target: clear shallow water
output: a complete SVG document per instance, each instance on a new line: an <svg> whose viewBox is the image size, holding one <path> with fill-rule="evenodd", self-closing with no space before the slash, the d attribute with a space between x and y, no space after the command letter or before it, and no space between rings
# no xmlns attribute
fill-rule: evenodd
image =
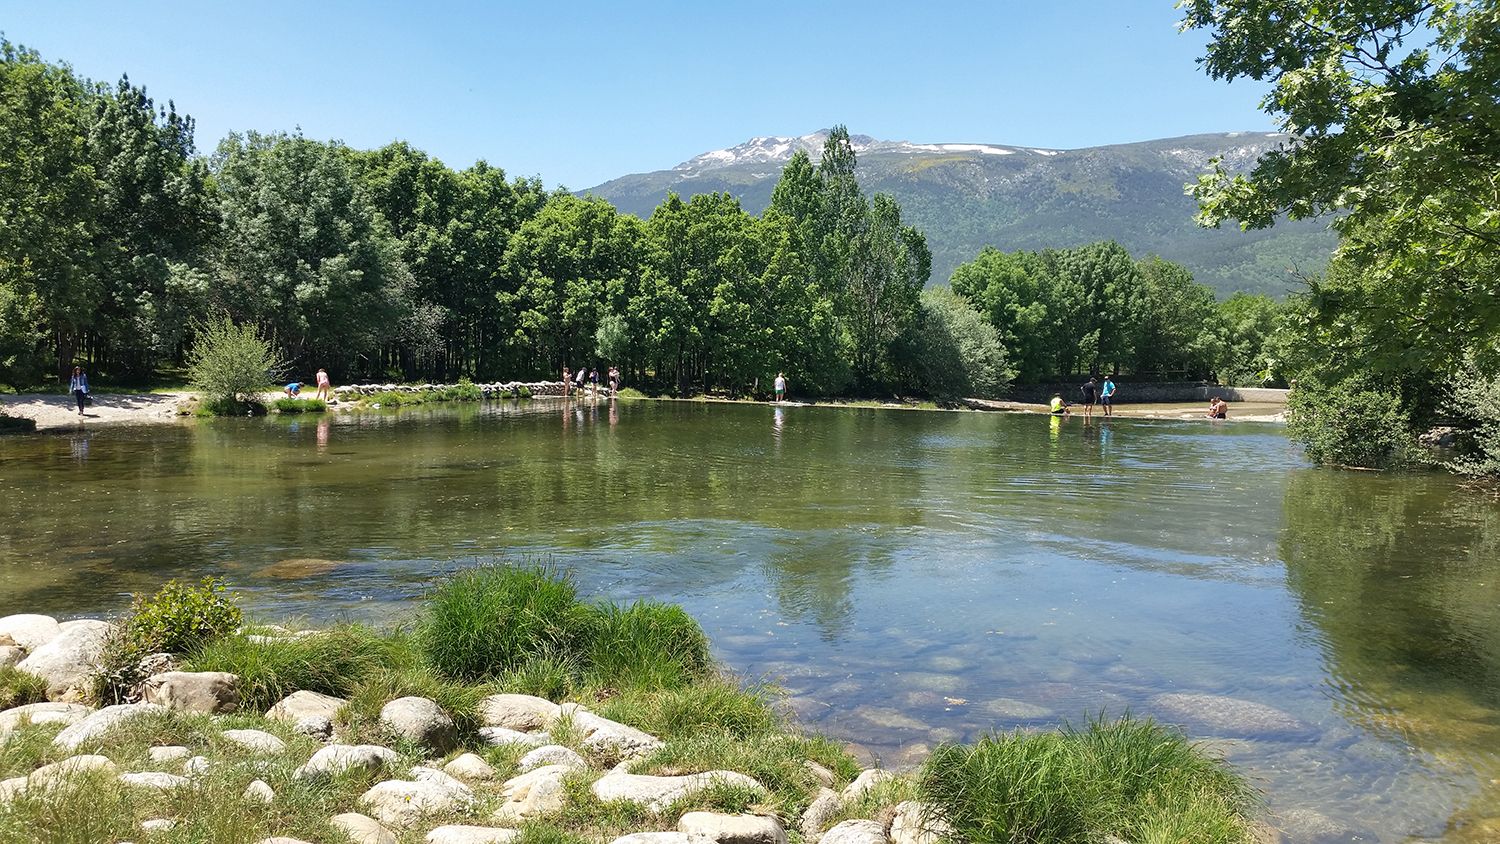
<svg viewBox="0 0 1500 844"><path fill-rule="evenodd" d="M1201 693L1271 704L1310 725L1290 735L1187 724L1253 775L1277 811L1315 810L1345 831L1315 839L1316 819L1300 818L1303 840L1468 842L1500 839L1500 504L1436 478L1309 470L1277 427L1123 420L1086 428L1080 418L650 403L572 407L540 402L301 419L244 420L0 440L0 613L95 614L123 609L132 590L151 590L168 576L224 575L263 616L402 622L434 574L493 556L546 556L575 573L584 594L680 601L701 620L730 667L783 685L792 711L814 728L868 747L890 765L914 761L935 742L1125 710L1170 717L1154 699L1162 693Z"/></svg>

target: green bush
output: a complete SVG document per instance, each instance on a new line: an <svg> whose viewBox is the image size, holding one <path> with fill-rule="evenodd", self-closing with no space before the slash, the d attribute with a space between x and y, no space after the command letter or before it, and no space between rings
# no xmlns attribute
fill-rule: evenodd
<svg viewBox="0 0 1500 844"><path fill-rule="evenodd" d="M286 396L276 399L273 406L279 413L301 413L305 412L318 413L327 411L327 405L324 400L316 398L304 398Z"/></svg>
<svg viewBox="0 0 1500 844"><path fill-rule="evenodd" d="M264 416L269 412L267 406L258 400L220 398L201 401L193 415L200 417L219 417Z"/></svg>
<svg viewBox="0 0 1500 844"><path fill-rule="evenodd" d="M383 666L401 661L400 644L360 625L341 625L310 636L261 642L237 635L209 642L188 656L188 670L229 672L239 676L242 706L247 709L263 710L295 690L306 690L347 698L366 680L381 671Z"/></svg>
<svg viewBox="0 0 1500 844"><path fill-rule="evenodd" d="M589 609L577 602L575 588L568 579L541 568L483 565L454 574L432 591L426 603L421 634L422 647L430 665L447 678L472 680L496 675L516 668L530 658L570 654L588 632Z"/></svg>
<svg viewBox="0 0 1500 844"><path fill-rule="evenodd" d="M124 630L128 645L141 654L161 652L184 654L211 640L229 635L242 623L242 612L231 597L225 594L225 585L217 578L205 577L196 587L174 579L167 582L151 597L135 596Z"/></svg>
<svg viewBox="0 0 1500 844"><path fill-rule="evenodd" d="M516 388L515 393L516 398L525 400L533 397L530 388L524 385L521 385Z"/></svg>
<svg viewBox="0 0 1500 844"><path fill-rule="evenodd" d="M189 381L203 399L202 407L223 410L237 410L242 402L252 401L270 386L272 379L282 370L284 363L269 340L265 339L253 324L236 325L227 315L199 323L196 327L197 336L187 355ZM244 415L241 411L231 415Z"/></svg>
<svg viewBox="0 0 1500 844"><path fill-rule="evenodd" d="M1446 408L1458 424L1460 456L1444 465L1453 472L1472 477L1500 477L1500 387L1495 378L1487 377L1472 367L1468 367L1453 380L1451 397Z"/></svg>
<svg viewBox="0 0 1500 844"><path fill-rule="evenodd" d="M454 401L477 402L482 400L483 394L480 388L467 378L461 378L456 385L452 385L442 388L439 392L441 400L448 401Z"/></svg>
<svg viewBox="0 0 1500 844"><path fill-rule="evenodd" d="M1154 723L1127 717L1113 722L1093 720L1082 731L1065 726L1061 730L1032 734L1018 732L984 737L974 744L938 746L920 772L920 796L954 827L956 839L982 844L1009 842L1054 842L1058 844L1092 844L1112 836L1135 842L1193 842L1197 844L1243 844L1248 838L1252 793L1227 764L1201 755L1181 733ZM1179 834L1184 818L1193 826L1186 838Z"/></svg>
<svg viewBox="0 0 1500 844"><path fill-rule="evenodd" d="M919 318L901 341L899 355L908 371L905 382L926 394L943 402L968 397L995 397L1007 389L1014 375L995 327L963 298L947 288L932 288L922 292Z"/></svg>
<svg viewBox="0 0 1500 844"><path fill-rule="evenodd" d="M1329 387L1316 384L1298 385L1288 397L1288 435L1303 445L1308 457L1317 464L1366 468L1387 468L1402 465L1410 461L1414 444L1410 429L1410 421L1397 394L1346 381Z"/></svg>
<svg viewBox="0 0 1500 844"><path fill-rule="evenodd" d="M31 418L8 415L0 408L0 434L36 432L36 421Z"/></svg>
<svg viewBox="0 0 1500 844"><path fill-rule="evenodd" d="M649 397L636 388L628 387L624 387L617 391L616 396L622 399L644 399Z"/></svg>
<svg viewBox="0 0 1500 844"><path fill-rule="evenodd" d="M608 686L641 686L649 688L667 688L681 686L702 675L712 663L707 638L696 621L680 606L651 601L638 601L626 607L605 603L593 608L587 658L591 677Z"/></svg>

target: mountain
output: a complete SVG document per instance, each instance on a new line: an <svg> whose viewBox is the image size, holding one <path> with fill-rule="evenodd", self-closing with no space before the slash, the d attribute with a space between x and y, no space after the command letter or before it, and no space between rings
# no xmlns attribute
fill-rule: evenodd
<svg viewBox="0 0 1500 844"><path fill-rule="evenodd" d="M888 192L900 202L905 220L925 231L933 254L933 283L944 283L957 265L971 259L986 245L1008 250L1072 246L1112 238L1137 255L1155 254L1186 265L1199 280L1225 295L1241 289L1281 297L1298 286L1292 271L1321 272L1337 240L1322 221L1282 222L1267 231L1243 232L1232 226L1207 231L1194 225L1195 202L1183 190L1218 155L1233 170L1248 170L1259 156L1287 139L1281 134L1233 132L1068 150L973 143L916 143L851 136L858 158L858 176L867 193ZM667 170L623 176L582 192L605 198L624 212L646 216L672 191L686 198L697 193L728 191L756 215L765 210L782 167L797 150L805 150L817 161L827 130L797 137L759 137L730 148L704 153Z"/></svg>

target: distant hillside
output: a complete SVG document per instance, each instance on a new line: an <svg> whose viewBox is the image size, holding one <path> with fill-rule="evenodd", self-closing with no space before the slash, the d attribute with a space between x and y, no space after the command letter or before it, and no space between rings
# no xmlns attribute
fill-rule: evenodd
<svg viewBox="0 0 1500 844"><path fill-rule="evenodd" d="M926 231L934 256L933 283L945 283L954 268L988 245L1007 250L1070 246L1114 238L1136 255L1157 254L1190 267L1197 279L1225 295L1242 289L1281 297L1297 286L1289 270L1320 272L1337 241L1321 222L1282 223L1267 231L1241 232L1231 227L1205 231L1194 224L1195 203L1183 190L1218 155L1234 169L1249 169L1259 155L1285 140L1285 135L1227 132L1074 150L1056 150L984 144L914 144L854 136L860 179L867 192L886 192L898 198L906 219ZM584 191L605 198L625 212L645 216L672 191L686 197L699 193L725 191L737 196L749 212L764 211L782 167L797 149L807 149L816 161L827 131L798 137L762 137L729 149L708 152L669 170L625 176Z"/></svg>

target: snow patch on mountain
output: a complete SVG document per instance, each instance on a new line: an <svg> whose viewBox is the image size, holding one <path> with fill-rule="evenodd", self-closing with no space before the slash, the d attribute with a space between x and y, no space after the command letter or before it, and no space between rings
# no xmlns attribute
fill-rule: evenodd
<svg viewBox="0 0 1500 844"><path fill-rule="evenodd" d="M798 151L806 152L814 163L818 162L830 131L822 130L800 136L760 136L733 147L707 152L675 166L674 171L692 175L720 168L746 164L785 164ZM1061 150L1037 149L979 143L915 143L907 141L883 141L864 135L852 135L850 140L856 154L938 154L969 153L993 156L1024 154L1048 156L1060 154Z"/></svg>

